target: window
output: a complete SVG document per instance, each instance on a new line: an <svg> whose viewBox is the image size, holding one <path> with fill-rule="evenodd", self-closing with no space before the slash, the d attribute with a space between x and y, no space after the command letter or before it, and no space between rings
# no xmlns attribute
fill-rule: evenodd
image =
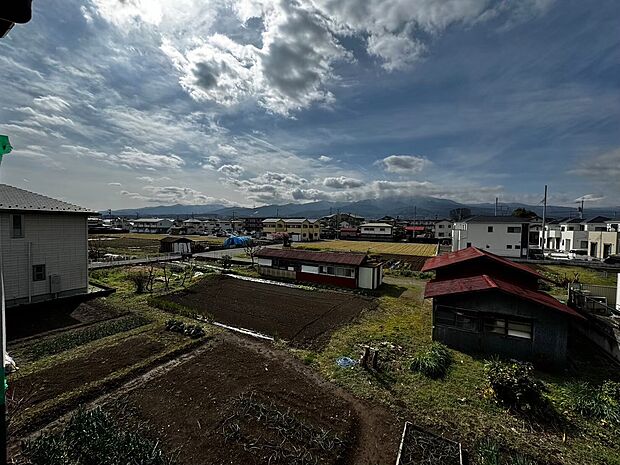
<svg viewBox="0 0 620 465"><path fill-rule="evenodd" d="M379 231L385 231L385 228L379 228Z"/></svg>
<svg viewBox="0 0 620 465"><path fill-rule="evenodd" d="M489 233L493 232L493 226L488 226L488 231Z"/></svg>
<svg viewBox="0 0 620 465"><path fill-rule="evenodd" d="M490 318L485 319L484 326L484 331L487 333L492 333L504 336L509 336L524 339L532 339L532 323L524 321L512 321L501 318L490 317Z"/></svg>
<svg viewBox="0 0 620 465"><path fill-rule="evenodd" d="M521 233L521 227L507 227L507 232L510 233Z"/></svg>
<svg viewBox="0 0 620 465"><path fill-rule="evenodd" d="M440 225L442 224L438 225L438 227L439 229L443 229L444 227L444 225Z"/></svg>
<svg viewBox="0 0 620 465"><path fill-rule="evenodd" d="M11 215L11 232L12 230L11 237L14 238L24 238L23 221L23 215L13 214L15 215Z"/></svg>
<svg viewBox="0 0 620 465"><path fill-rule="evenodd" d="M508 249L512 249L512 245L506 245L507 250Z"/></svg>
<svg viewBox="0 0 620 465"><path fill-rule="evenodd" d="M522 247L519 245L515 245L514 247L515 249L519 249Z"/></svg>
<svg viewBox="0 0 620 465"><path fill-rule="evenodd" d="M467 247L471 247L472 245L472 243L471 242L467 242Z"/></svg>
<svg viewBox="0 0 620 465"><path fill-rule="evenodd" d="M532 324L525 322L516 322L508 321L507 326L508 326L507 331L508 336L511 336L519 338L528 339L532 339Z"/></svg>
<svg viewBox="0 0 620 465"><path fill-rule="evenodd" d="M583 249L587 249L588 247L588 241L580 241L580 248Z"/></svg>
<svg viewBox="0 0 620 465"><path fill-rule="evenodd" d="M443 307L437 307L434 316L434 323L438 325L448 326L468 331L478 331L478 321L476 317L470 314L464 313L454 309Z"/></svg>
<svg viewBox="0 0 620 465"><path fill-rule="evenodd" d="M45 281L46 277L45 274L45 266L44 264L41 264L37 265L33 265L33 269L32 280L35 281Z"/></svg>

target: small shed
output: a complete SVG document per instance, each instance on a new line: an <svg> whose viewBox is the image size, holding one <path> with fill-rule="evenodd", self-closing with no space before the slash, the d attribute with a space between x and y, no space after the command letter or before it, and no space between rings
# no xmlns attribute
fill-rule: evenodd
<svg viewBox="0 0 620 465"><path fill-rule="evenodd" d="M160 252L163 253L189 254L192 253L192 247L193 241L189 238L178 236L168 236L160 239Z"/></svg>

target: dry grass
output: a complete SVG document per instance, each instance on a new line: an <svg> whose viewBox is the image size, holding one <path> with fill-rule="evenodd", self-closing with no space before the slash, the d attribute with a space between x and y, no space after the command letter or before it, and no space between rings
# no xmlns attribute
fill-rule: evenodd
<svg viewBox="0 0 620 465"><path fill-rule="evenodd" d="M435 244L399 243L382 242L360 241L332 240L334 241L324 241L316 243L295 245L295 247L314 250L346 251L353 252L369 252L370 254L403 255L428 257L436 255L437 247Z"/></svg>

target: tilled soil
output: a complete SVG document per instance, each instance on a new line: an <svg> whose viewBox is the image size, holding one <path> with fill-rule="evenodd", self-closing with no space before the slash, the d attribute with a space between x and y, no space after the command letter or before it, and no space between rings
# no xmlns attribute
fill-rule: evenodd
<svg viewBox="0 0 620 465"><path fill-rule="evenodd" d="M95 299L84 302L83 296L78 298L69 298L56 301L46 302L12 308L6 310L7 338L9 342L24 338L47 334L52 331L100 321L116 317L122 313L104 303L103 299Z"/></svg>
<svg viewBox="0 0 620 465"><path fill-rule="evenodd" d="M161 351L165 347L165 343L151 338L146 335L140 335L123 340L118 344L100 349L25 376L17 376L9 379L9 390L8 395L26 399L27 406L31 407L94 382L105 378L116 371L133 365Z"/></svg>
<svg viewBox="0 0 620 465"><path fill-rule="evenodd" d="M323 380L285 352L276 350L265 344L227 334L218 336L209 348L157 378L153 379L122 395L124 412L129 405L136 424L147 424L153 437L161 441L164 450L175 455L180 465L209 464L239 464L250 465L267 463L270 456L272 465L296 463L345 464L389 464L395 461L402 426L393 415L381 408L368 405ZM308 428L283 428L279 419L239 416L239 399L268 405L304 424ZM325 450L312 446L312 441L304 442L300 430L323 431L328 438L337 437L339 441L333 449ZM280 448L289 452L305 448L312 454L304 459L285 459L277 455Z"/></svg>
<svg viewBox="0 0 620 465"><path fill-rule="evenodd" d="M169 300L186 306L201 314L212 315L217 322L252 330L289 341L293 346L320 348L326 344L330 335L334 330L356 318L363 310L376 307L376 300L342 292L313 291L223 277L203 281L182 292L168 296Z"/></svg>

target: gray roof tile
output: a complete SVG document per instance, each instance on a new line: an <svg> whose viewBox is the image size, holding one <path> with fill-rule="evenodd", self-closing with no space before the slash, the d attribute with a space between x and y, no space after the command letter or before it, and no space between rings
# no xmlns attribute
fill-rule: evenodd
<svg viewBox="0 0 620 465"><path fill-rule="evenodd" d="M89 209L55 199L39 194L34 193L18 188L4 184L0 184L0 211L30 211L53 212L72 213L91 214L96 213Z"/></svg>

